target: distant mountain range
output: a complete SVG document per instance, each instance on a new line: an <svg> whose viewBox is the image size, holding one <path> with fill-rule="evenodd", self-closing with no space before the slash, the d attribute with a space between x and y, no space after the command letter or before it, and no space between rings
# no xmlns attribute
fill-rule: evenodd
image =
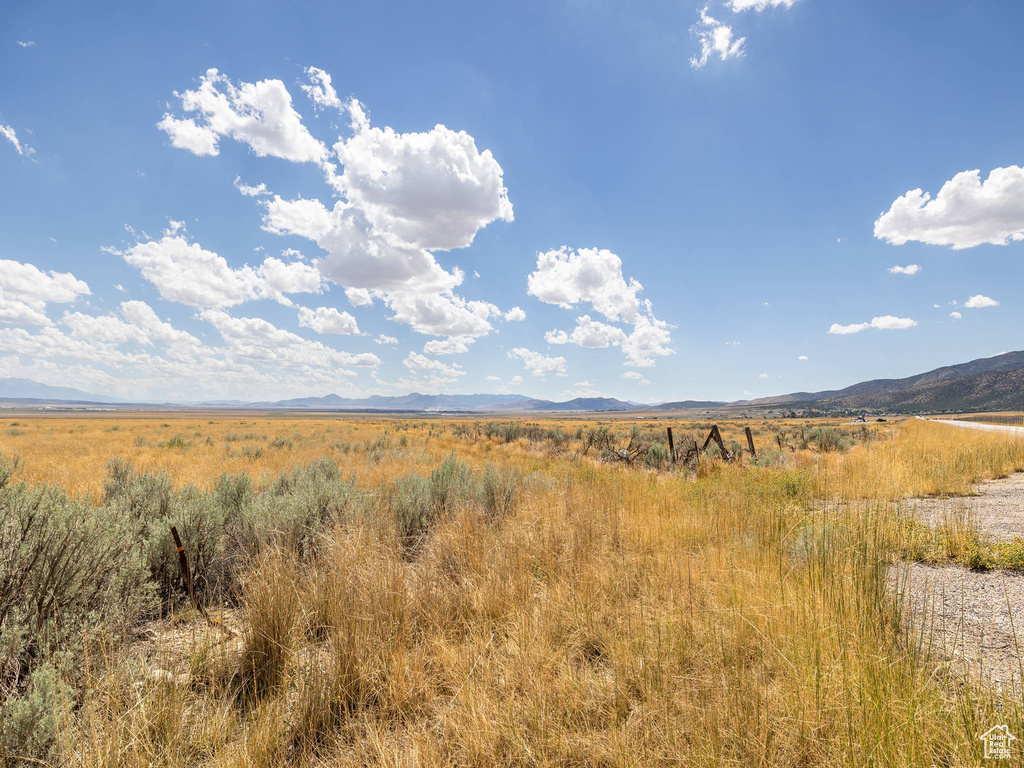
<svg viewBox="0 0 1024 768"><path fill-rule="evenodd" d="M606 397L577 398L561 402L531 398L516 394L421 394L349 398L333 395L255 402L231 400L181 404L159 403L128 403L108 396L96 395L73 388L49 386L25 379L0 379L0 405L45 406L85 406L92 404L156 407L313 411L462 412L528 413L616 411L657 412L680 411L787 411L791 410L848 411L870 410L913 413L943 411L1024 410L1024 350L939 368L903 379L879 379L862 382L843 389L812 393L805 392L734 402L689 400L643 405Z"/></svg>
<svg viewBox="0 0 1024 768"><path fill-rule="evenodd" d="M909 412L936 411L1024 410L1024 351L1016 351L955 365L941 367L928 372L900 379L877 379L859 383L843 389L813 393L803 392L739 402L732 405L760 408L783 406L789 408L812 408L829 411L867 409Z"/></svg>
<svg viewBox="0 0 1024 768"><path fill-rule="evenodd" d="M116 398L89 393L75 388L52 386L21 378L0 378L0 399L13 399L17 400L28 399L58 401L107 403L118 402Z"/></svg>

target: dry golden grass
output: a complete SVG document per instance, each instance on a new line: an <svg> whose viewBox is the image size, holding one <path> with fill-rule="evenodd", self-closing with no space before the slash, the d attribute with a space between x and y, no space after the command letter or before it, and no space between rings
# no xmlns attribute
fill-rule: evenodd
<svg viewBox="0 0 1024 768"><path fill-rule="evenodd" d="M233 640L193 624L171 628L144 649L120 646L89 666L87 694L65 720L63 764L90 766L413 766L622 766L655 765L812 766L912 766L981 764L979 734L998 722L1024 732L1020 701L956 679L900 632L901 618L887 591L887 570L904 528L885 501L916 493L959 493L977 480L1024 468L1024 442L920 422L872 427L873 438L845 452L785 451L769 468L702 462L695 472L658 473L587 459L574 461L542 445L457 437L450 421L199 418L147 420L24 420L17 437L3 437L0 451L21 453L25 476L96 494L106 460L116 455L169 472L176 483L207 484L222 471L274 472L327 453L354 470L367 489L408 471L425 473L453 450L477 471L488 461L537 473L518 508L505 519L489 520L472 504L454 510L437 524L423 547L412 554L397 543L392 520L373 516L333 528L316 557L302 562L290 551L264 552L226 621L240 632ZM289 437L293 448L268 448L257 460L231 455L230 431ZM156 665L186 674L186 684L144 682L144 669ZM332 449L332 441L371 444L383 430L391 434L389 451ZM190 450L134 445L136 436L164 442L178 432L195 441ZM758 423L758 440L768 442L780 424ZM727 440L743 433L731 422L723 428Z"/></svg>
<svg viewBox="0 0 1024 768"><path fill-rule="evenodd" d="M1009 434L960 429L916 419L905 423L900 430L883 439L868 442L847 454L821 454L815 461L818 491L822 495L843 499L861 498L887 500L918 496L969 494L976 483L982 480L1004 477L1014 472L1024 471L1024 439Z"/></svg>
<svg viewBox="0 0 1024 768"><path fill-rule="evenodd" d="M488 461L510 462L530 472L547 462L545 451L524 451L522 445L506 446L494 442L459 439L454 432L455 427L509 419L485 417L455 419L333 416L268 416L264 414L168 413L157 416L46 416L18 414L0 420L0 455L20 456L24 465L19 477L31 483L53 484L71 493L100 496L107 461L115 457L126 459L142 470L166 472L176 486L191 484L205 488L223 473L247 472L255 480L272 477L297 465L328 456L357 471L367 487L417 467L424 471L437 465L449 451L456 450L462 460L479 467ZM759 448L772 448L779 428L796 434L816 426L838 424L837 420L800 420L732 420L721 426L725 440L744 444L743 427L752 426ZM687 435L704 440L710 422L652 419L635 422L664 441L665 426L673 426L679 445ZM605 426L626 434L633 422L624 418L586 419L548 417L529 421L545 428L560 428L570 433L581 426ZM383 434L408 441L402 452L375 455L363 449ZM188 447L165 445L179 435ZM881 425L867 425L874 431L881 431ZM246 449L260 449L257 457ZM289 441L275 446L274 440Z"/></svg>

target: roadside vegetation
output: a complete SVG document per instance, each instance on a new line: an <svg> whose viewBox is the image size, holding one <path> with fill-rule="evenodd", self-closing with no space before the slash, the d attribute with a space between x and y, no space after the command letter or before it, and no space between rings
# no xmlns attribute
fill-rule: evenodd
<svg viewBox="0 0 1024 768"><path fill-rule="evenodd" d="M201 418L184 416L165 420L21 418L0 439L0 755L4 765L156 766L403 765L563 765L712 764L806 766L969 764L980 760L978 734L997 721L1024 732L1020 698L961 678L909 636L891 591L892 565L900 557L970 559L971 527L924 528L898 501L908 496L964 493L977 481L1024 469L1024 442L915 421L894 426L782 421L720 424L732 463L709 451L687 467L672 463L662 422ZM173 524L182 538L196 600L208 613L209 623L191 605L170 530ZM676 447L705 438L710 423L675 423ZM752 426L759 455L746 454L742 426ZM1002 563L1024 562L1024 556L1006 544Z"/></svg>

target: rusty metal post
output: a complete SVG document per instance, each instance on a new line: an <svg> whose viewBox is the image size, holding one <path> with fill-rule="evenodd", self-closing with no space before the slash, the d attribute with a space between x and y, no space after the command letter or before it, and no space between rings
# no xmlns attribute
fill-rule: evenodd
<svg viewBox="0 0 1024 768"><path fill-rule="evenodd" d="M171 525L170 530L171 534L178 553L180 569L184 578L188 594L194 607L204 617L208 624L213 624L205 609L199 603L195 595L191 574L187 558L182 541L175 526Z"/></svg>

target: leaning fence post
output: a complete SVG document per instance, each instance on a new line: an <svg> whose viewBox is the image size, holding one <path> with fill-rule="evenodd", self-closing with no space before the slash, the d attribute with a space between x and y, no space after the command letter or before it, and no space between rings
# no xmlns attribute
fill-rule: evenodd
<svg viewBox="0 0 1024 768"><path fill-rule="evenodd" d="M723 460L729 461L731 457L724 443L717 425L712 425L710 432L703 446L702 450L706 450L713 439L716 442L720 449Z"/></svg>
<svg viewBox="0 0 1024 768"><path fill-rule="evenodd" d="M746 438L751 455L756 457L756 452L752 435L751 429L748 425L745 429Z"/></svg>
<svg viewBox="0 0 1024 768"><path fill-rule="evenodd" d="M667 427L667 436L670 450L671 462L675 464L676 457L673 438L672 429L671 427Z"/></svg>

